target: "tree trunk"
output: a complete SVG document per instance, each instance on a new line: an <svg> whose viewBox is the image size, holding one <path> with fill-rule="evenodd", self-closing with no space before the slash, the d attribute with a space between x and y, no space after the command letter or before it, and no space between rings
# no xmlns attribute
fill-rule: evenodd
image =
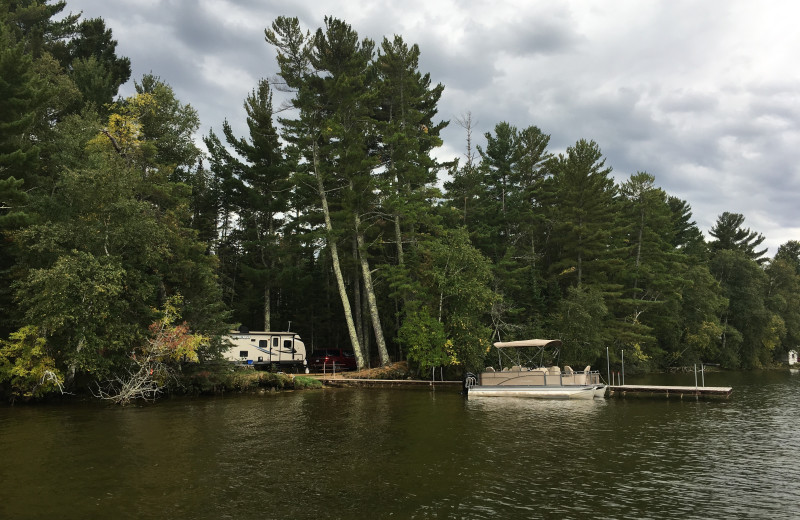
<svg viewBox="0 0 800 520"><path fill-rule="evenodd" d="M359 343L364 347L366 336L365 325L362 313L362 307L361 303L362 299L361 294L361 286L359 278L358 251L357 241L354 236L352 250L353 259L356 264L353 281L353 295L354 316ZM367 361L369 359L368 352L364 351L364 356Z"/></svg>
<svg viewBox="0 0 800 520"><path fill-rule="evenodd" d="M383 335L370 270L366 254L366 249L360 227L360 218L356 212L354 215L360 262L361 263L364 286L367 295L372 321L373 328L381 364L385 366L390 363L388 352Z"/></svg>
<svg viewBox="0 0 800 520"><path fill-rule="evenodd" d="M367 368L372 368L371 363L372 359L371 354L371 345L370 324L369 320L364 319L362 322L362 347ZM361 312L362 316L366 316L370 314L368 299L365 291L362 291L359 305L362 310Z"/></svg>
<svg viewBox="0 0 800 520"><path fill-rule="evenodd" d="M318 152L316 143L314 143L313 155L314 159L314 168L317 181L317 186L321 201L326 228L328 245L330 249L333 267L344 312L352 347L356 358L357 365L360 369L364 367L364 361L354 322L350 303L347 294L338 254L338 248L333 237L333 231L327 199L321 174L319 171L319 163Z"/></svg>
<svg viewBox="0 0 800 520"><path fill-rule="evenodd" d="M397 261L399 266L404 266L404 255L402 241L402 233L400 221L400 216L396 214L394 217L394 223L396 239L397 247Z"/></svg>
<svg viewBox="0 0 800 520"><path fill-rule="evenodd" d="M271 308L270 310L271 291L269 285L265 283L264 290L264 305L263 309L264 325L264 331L271 331Z"/></svg>
<svg viewBox="0 0 800 520"><path fill-rule="evenodd" d="M267 271L267 280L264 284L264 303L263 307L264 327L264 331L271 331L271 289L269 279L272 273L272 259L270 255L268 259L265 255L265 248L262 244L261 251L261 257L262 263ZM274 237L274 232L272 215L269 215L268 238ZM260 237L263 245L264 237Z"/></svg>

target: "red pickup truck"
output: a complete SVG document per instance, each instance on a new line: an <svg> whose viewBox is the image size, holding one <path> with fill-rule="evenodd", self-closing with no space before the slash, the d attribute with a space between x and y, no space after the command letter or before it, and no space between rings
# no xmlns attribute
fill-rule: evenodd
<svg viewBox="0 0 800 520"><path fill-rule="evenodd" d="M332 349L328 348L312 352L308 359L309 363L309 368L314 371L326 371L353 370L357 368L356 360L353 352L340 349Z"/></svg>

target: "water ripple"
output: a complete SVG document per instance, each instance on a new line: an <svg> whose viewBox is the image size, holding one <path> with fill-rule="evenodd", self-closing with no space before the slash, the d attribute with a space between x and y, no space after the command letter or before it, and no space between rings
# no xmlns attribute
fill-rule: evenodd
<svg viewBox="0 0 800 520"><path fill-rule="evenodd" d="M0 518L62 517L68 510L73 517L234 519L263 518L586 518L590 517L651 519L762 518L800 518L800 467L797 463L797 437L800 430L800 378L777 372L726 374L730 381L709 382L720 374L707 375L708 384L730 384L736 389L730 400L618 399L579 401L547 401L499 398L468 400L453 392L333 389L263 396L162 402L155 406L124 409L67 406L0 409L0 481L14 484L0 486Z"/></svg>

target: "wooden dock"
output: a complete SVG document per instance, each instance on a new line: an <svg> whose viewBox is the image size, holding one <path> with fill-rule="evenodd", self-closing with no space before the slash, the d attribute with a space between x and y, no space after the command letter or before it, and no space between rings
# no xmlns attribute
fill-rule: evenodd
<svg viewBox="0 0 800 520"><path fill-rule="evenodd" d="M684 396L699 397L729 397L733 391L732 387L681 386L647 385L611 385L609 388L609 395L616 397L624 397L628 394L639 395L663 395L667 397L676 397L683 398Z"/></svg>
<svg viewBox="0 0 800 520"><path fill-rule="evenodd" d="M397 387L416 388L445 387L452 388L459 387L463 381L440 381L420 380L407 380L399 379L395 380L350 378L334 377L336 378L320 378L325 386L342 387Z"/></svg>

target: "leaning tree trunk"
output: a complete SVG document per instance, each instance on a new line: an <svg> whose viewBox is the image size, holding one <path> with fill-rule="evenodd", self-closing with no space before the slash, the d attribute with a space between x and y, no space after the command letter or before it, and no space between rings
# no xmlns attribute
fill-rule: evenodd
<svg viewBox="0 0 800 520"><path fill-rule="evenodd" d="M353 283L353 297L354 317L358 338L361 345L364 350L364 354L365 360L369 360L368 350L366 349L365 340L366 336L365 329L365 323L362 312L363 306L361 305L362 297L362 293L359 279L358 250L357 240L353 236L352 249L352 258L355 263Z"/></svg>
<svg viewBox="0 0 800 520"><path fill-rule="evenodd" d="M317 147L315 142L314 147L314 167L317 180L318 191L320 196L328 239L328 245L330 249L333 267L343 308L352 346L358 367L363 368L365 364L356 330L349 299L347 295L344 280L338 255L338 248L333 237L333 229L325 190L319 169L319 161L317 153Z"/></svg>
<svg viewBox="0 0 800 520"><path fill-rule="evenodd" d="M372 280L371 273L366 255L366 249L363 236L360 229L360 219L357 212L354 215L357 240L364 284L364 289L367 295L374 333L376 341L381 364L385 366L390 363L388 352L382 331Z"/></svg>

